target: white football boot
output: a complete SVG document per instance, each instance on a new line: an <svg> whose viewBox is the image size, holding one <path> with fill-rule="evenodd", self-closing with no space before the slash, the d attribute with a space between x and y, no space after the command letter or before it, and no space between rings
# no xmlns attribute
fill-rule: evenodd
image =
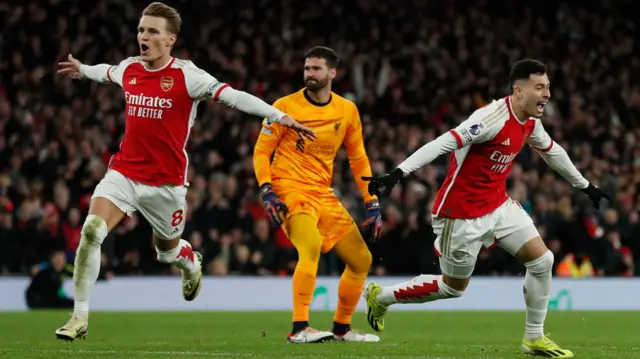
<svg viewBox="0 0 640 359"><path fill-rule="evenodd" d="M307 327L294 334L289 333L287 339L289 343L299 344L312 343L319 343L334 340L334 334L329 331L319 331L310 327Z"/></svg>
<svg viewBox="0 0 640 359"><path fill-rule="evenodd" d="M339 341L352 342L380 342L380 337L376 335L372 334L365 333L349 329L349 331L342 335L334 334L335 340Z"/></svg>
<svg viewBox="0 0 640 359"><path fill-rule="evenodd" d="M71 319L62 327L56 330L55 334L57 338L63 340L71 342L76 339L85 339L88 333L88 322L87 318L84 318L75 314L72 314Z"/></svg>
<svg viewBox="0 0 640 359"><path fill-rule="evenodd" d="M202 263L203 259L202 254L194 251L195 258L194 259L199 269L195 279L188 274L183 270L182 273L182 282L183 296L186 301L193 301L198 295L202 286Z"/></svg>

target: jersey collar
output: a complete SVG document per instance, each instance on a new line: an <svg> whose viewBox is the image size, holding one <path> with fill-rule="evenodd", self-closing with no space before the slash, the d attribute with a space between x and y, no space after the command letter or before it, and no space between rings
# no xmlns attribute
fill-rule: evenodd
<svg viewBox="0 0 640 359"><path fill-rule="evenodd" d="M162 67L158 69L149 69L145 66L143 64L144 69L148 72L156 72L161 71L171 66L175 60L175 58L171 56L170 61L169 61Z"/></svg>
<svg viewBox="0 0 640 359"><path fill-rule="evenodd" d="M315 106L321 107L326 106L332 101L332 94L330 94L330 97L328 101L324 103L321 103L314 100L308 95L308 91L306 87L303 91L303 94L306 100L310 103Z"/></svg>

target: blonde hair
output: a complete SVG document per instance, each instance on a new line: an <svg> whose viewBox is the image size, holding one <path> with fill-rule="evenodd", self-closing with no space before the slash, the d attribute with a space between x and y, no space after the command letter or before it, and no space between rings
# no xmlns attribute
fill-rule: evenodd
<svg viewBox="0 0 640 359"><path fill-rule="evenodd" d="M182 22L180 15L176 9L160 2L153 2L146 7L143 11L141 16L147 16L158 17L166 19L167 25L167 31L173 34L178 34L180 30Z"/></svg>

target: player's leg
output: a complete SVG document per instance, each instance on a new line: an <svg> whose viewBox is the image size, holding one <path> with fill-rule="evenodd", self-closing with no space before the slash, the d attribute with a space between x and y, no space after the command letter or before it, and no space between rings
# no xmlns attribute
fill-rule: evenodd
<svg viewBox="0 0 640 359"><path fill-rule="evenodd" d="M286 233L298 252L298 261L293 273L292 284L293 313L292 320L292 329L287 338L290 343L312 343L325 341L333 338L333 333L318 331L309 326L309 307L312 301L316 283L316 279L322 244L322 238L318 230L316 217L309 213L301 212L301 207L312 207L306 201L304 206L297 204L287 196L281 194L289 210L289 214L284 223Z"/></svg>
<svg viewBox="0 0 640 359"><path fill-rule="evenodd" d="M181 269L183 282L182 289L184 300L193 301L198 295L202 285L202 255L193 250L189 242L181 238L185 226L186 210L186 201L187 187L169 185L156 187L137 184L139 195L139 209L141 213L149 222L153 230L153 242L156 249L158 262L172 264Z"/></svg>
<svg viewBox="0 0 640 359"><path fill-rule="evenodd" d="M496 226L496 235L499 245L509 253L515 256L526 268L523 290L526 306L526 316L525 333L522 346L523 351L528 354L560 358L573 358L573 352L561 348L555 343L546 337L544 333L544 326L550 295L554 258L553 254L549 251L529 216L515 201L511 201L506 208L501 219Z"/></svg>
<svg viewBox="0 0 640 359"><path fill-rule="evenodd" d="M112 200L107 197L94 197L101 194L102 188L97 188L96 193L90 204L89 214L86 218L81 231L81 239L77 249L74 264L74 275L73 275L75 294L75 298L74 313L83 316L88 316L90 294L99 274L101 258L101 245L108 234L125 216L124 207L121 201L116 205ZM132 207L128 212L133 213Z"/></svg>
<svg viewBox="0 0 640 359"><path fill-rule="evenodd" d="M347 227L351 230L333 246L333 250L336 254L345 264L345 269L340 279L338 290L338 304L334 319L332 331L338 340L354 342L377 342L381 339L375 335L357 332L351 330L351 325L352 317L363 290L364 285L371 265L372 259L371 254L357 226L351 221Z"/></svg>
<svg viewBox="0 0 640 359"><path fill-rule="evenodd" d="M384 318L390 305L401 303L424 303L442 299L457 298L463 295L470 281L482 243L482 239L488 230L487 219L460 220L445 218L434 218L433 223L434 231L437 237L434 247L438 254L442 275L424 274L402 283L393 286L383 287L375 283L369 284L365 290L365 297L367 301L367 321L374 330L381 332L384 328Z"/></svg>
<svg viewBox="0 0 640 359"><path fill-rule="evenodd" d="M99 275L101 256L101 245L107 235L126 215L135 212L135 207L131 201L134 197L133 189L129 180L118 172L108 171L103 179L96 188L90 204L89 213L85 220L81 232L81 240L76 252L74 263L74 310L71 318L67 324L56 331L56 336L60 339L72 341L77 338L82 338L86 337L91 291Z"/></svg>
<svg viewBox="0 0 640 359"><path fill-rule="evenodd" d="M157 254L157 258L159 262L167 264L172 264L181 270L182 276L182 290L184 299L188 301L193 301L198 295L202 286L202 255L198 252L192 249L190 243L179 236L172 239L165 239L166 235L154 230L153 239Z"/></svg>

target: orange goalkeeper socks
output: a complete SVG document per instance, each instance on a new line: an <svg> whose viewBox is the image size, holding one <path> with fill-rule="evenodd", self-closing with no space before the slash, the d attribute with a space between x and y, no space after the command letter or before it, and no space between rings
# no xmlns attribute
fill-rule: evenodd
<svg viewBox="0 0 640 359"><path fill-rule="evenodd" d="M351 322L352 317L363 290L364 284L368 273L356 273L347 267L343 273L340 280L338 290L338 304L336 312L334 316L334 330L344 331L348 330L348 326ZM337 324L347 325L347 327L342 326ZM345 334L343 333L335 333L338 334Z"/></svg>
<svg viewBox="0 0 640 359"><path fill-rule="evenodd" d="M293 306L293 322L308 322L309 316L309 307L312 301L315 288L317 268L318 264L313 262L300 260L297 265L294 272L292 282Z"/></svg>

